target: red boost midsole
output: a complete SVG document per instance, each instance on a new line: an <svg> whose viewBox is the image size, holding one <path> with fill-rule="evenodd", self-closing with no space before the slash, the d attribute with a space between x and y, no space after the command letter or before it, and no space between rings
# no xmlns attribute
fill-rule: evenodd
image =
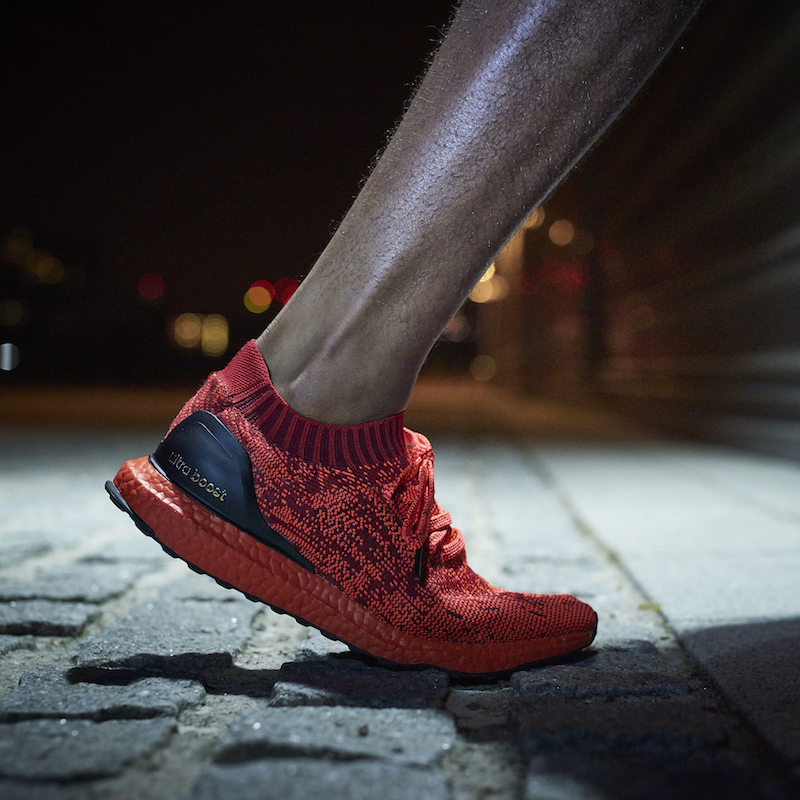
<svg viewBox="0 0 800 800"><path fill-rule="evenodd" d="M241 591L279 608L376 657L403 665L422 664L465 673L483 673L504 671L528 663L565 654L590 644L593 638L593 630L528 641L477 644L422 639L404 632L386 623L321 577L308 571L212 513L184 494L154 468L147 457L126 462L113 481L131 508L155 533L159 541L187 562Z"/></svg>

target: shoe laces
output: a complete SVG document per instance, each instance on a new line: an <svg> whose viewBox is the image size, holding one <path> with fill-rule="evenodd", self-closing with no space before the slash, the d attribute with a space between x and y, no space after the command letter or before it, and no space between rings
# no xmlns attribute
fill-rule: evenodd
<svg viewBox="0 0 800 800"><path fill-rule="evenodd" d="M401 475L395 493L401 497L403 503L410 503L403 516L402 534L412 543L417 550L422 550L426 560L437 553L440 561L447 562L459 556L465 549L464 539L460 531L452 526L452 517L435 502L433 463L433 452L428 450L420 454L416 454Z"/></svg>

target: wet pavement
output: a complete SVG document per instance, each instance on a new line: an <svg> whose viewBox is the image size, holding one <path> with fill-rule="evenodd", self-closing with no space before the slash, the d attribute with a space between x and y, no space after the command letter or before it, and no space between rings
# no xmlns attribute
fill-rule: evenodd
<svg viewBox="0 0 800 800"><path fill-rule="evenodd" d="M4 428L0 438L0 798L165 798L383 798L577 800L600 798L793 798L800 790L800 465L724 448L645 437L618 419L579 410L547 426L549 407L506 408L509 436L455 433L470 428L471 412L435 429L437 497L465 533L471 565L491 581L510 589L573 593L596 607L602 621L595 645L577 657L486 682L455 679L438 670L392 671L370 663L297 623L219 586L166 555L109 502L102 486L123 460L151 451L164 429Z"/></svg>

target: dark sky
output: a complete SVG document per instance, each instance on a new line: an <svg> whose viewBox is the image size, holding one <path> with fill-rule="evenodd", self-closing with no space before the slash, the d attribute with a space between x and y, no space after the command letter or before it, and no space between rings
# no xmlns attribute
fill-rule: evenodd
<svg viewBox="0 0 800 800"><path fill-rule="evenodd" d="M181 292L181 304L210 312L214 303L239 302L252 279L304 274L326 242L333 224L344 214L385 134L399 116L411 86L450 15L451 2L418 0L403 3L347 2L140 4L123 8L114 3L19 4L15 11L5 11L0 42L3 78L0 141L0 237L17 226L29 229L39 243L76 243L93 251L112 285L126 291L144 272L159 271L166 275L168 292Z"/></svg>

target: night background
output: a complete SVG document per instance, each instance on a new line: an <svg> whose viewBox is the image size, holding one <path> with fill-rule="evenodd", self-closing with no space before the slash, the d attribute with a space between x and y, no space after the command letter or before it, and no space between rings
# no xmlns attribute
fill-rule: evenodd
<svg viewBox="0 0 800 800"><path fill-rule="evenodd" d="M370 164L395 123L451 13L451 2L425 0L401 3L149 4L127 7L108 3L18 4L4 12L0 49L4 77L0 137L0 230L6 257L0 280L0 338L19 346L20 364L3 382L62 380L162 381L199 379L225 357L214 359L173 345L167 330L179 313L223 314L230 327L231 350L258 333L281 305L278 298L264 314L247 312L242 299L254 280L302 279L348 208ZM163 278L163 294L153 299L142 298L138 281L151 273ZM141 287L149 297L159 293L158 279Z"/></svg>
<svg viewBox="0 0 800 800"><path fill-rule="evenodd" d="M451 15L450 2L200 6L150 5L133 9L96 3L30 4L5 12L0 55L3 61L3 124L0 129L0 388L69 384L144 387L137 402L158 384L188 391L262 330L313 264L346 211L396 121ZM481 384L530 396L599 402L668 427L800 457L800 10L794 0L709 0L645 89L511 243L426 363L423 377L465 380L464 392ZM14 396L18 411L29 402L24 392Z"/></svg>

